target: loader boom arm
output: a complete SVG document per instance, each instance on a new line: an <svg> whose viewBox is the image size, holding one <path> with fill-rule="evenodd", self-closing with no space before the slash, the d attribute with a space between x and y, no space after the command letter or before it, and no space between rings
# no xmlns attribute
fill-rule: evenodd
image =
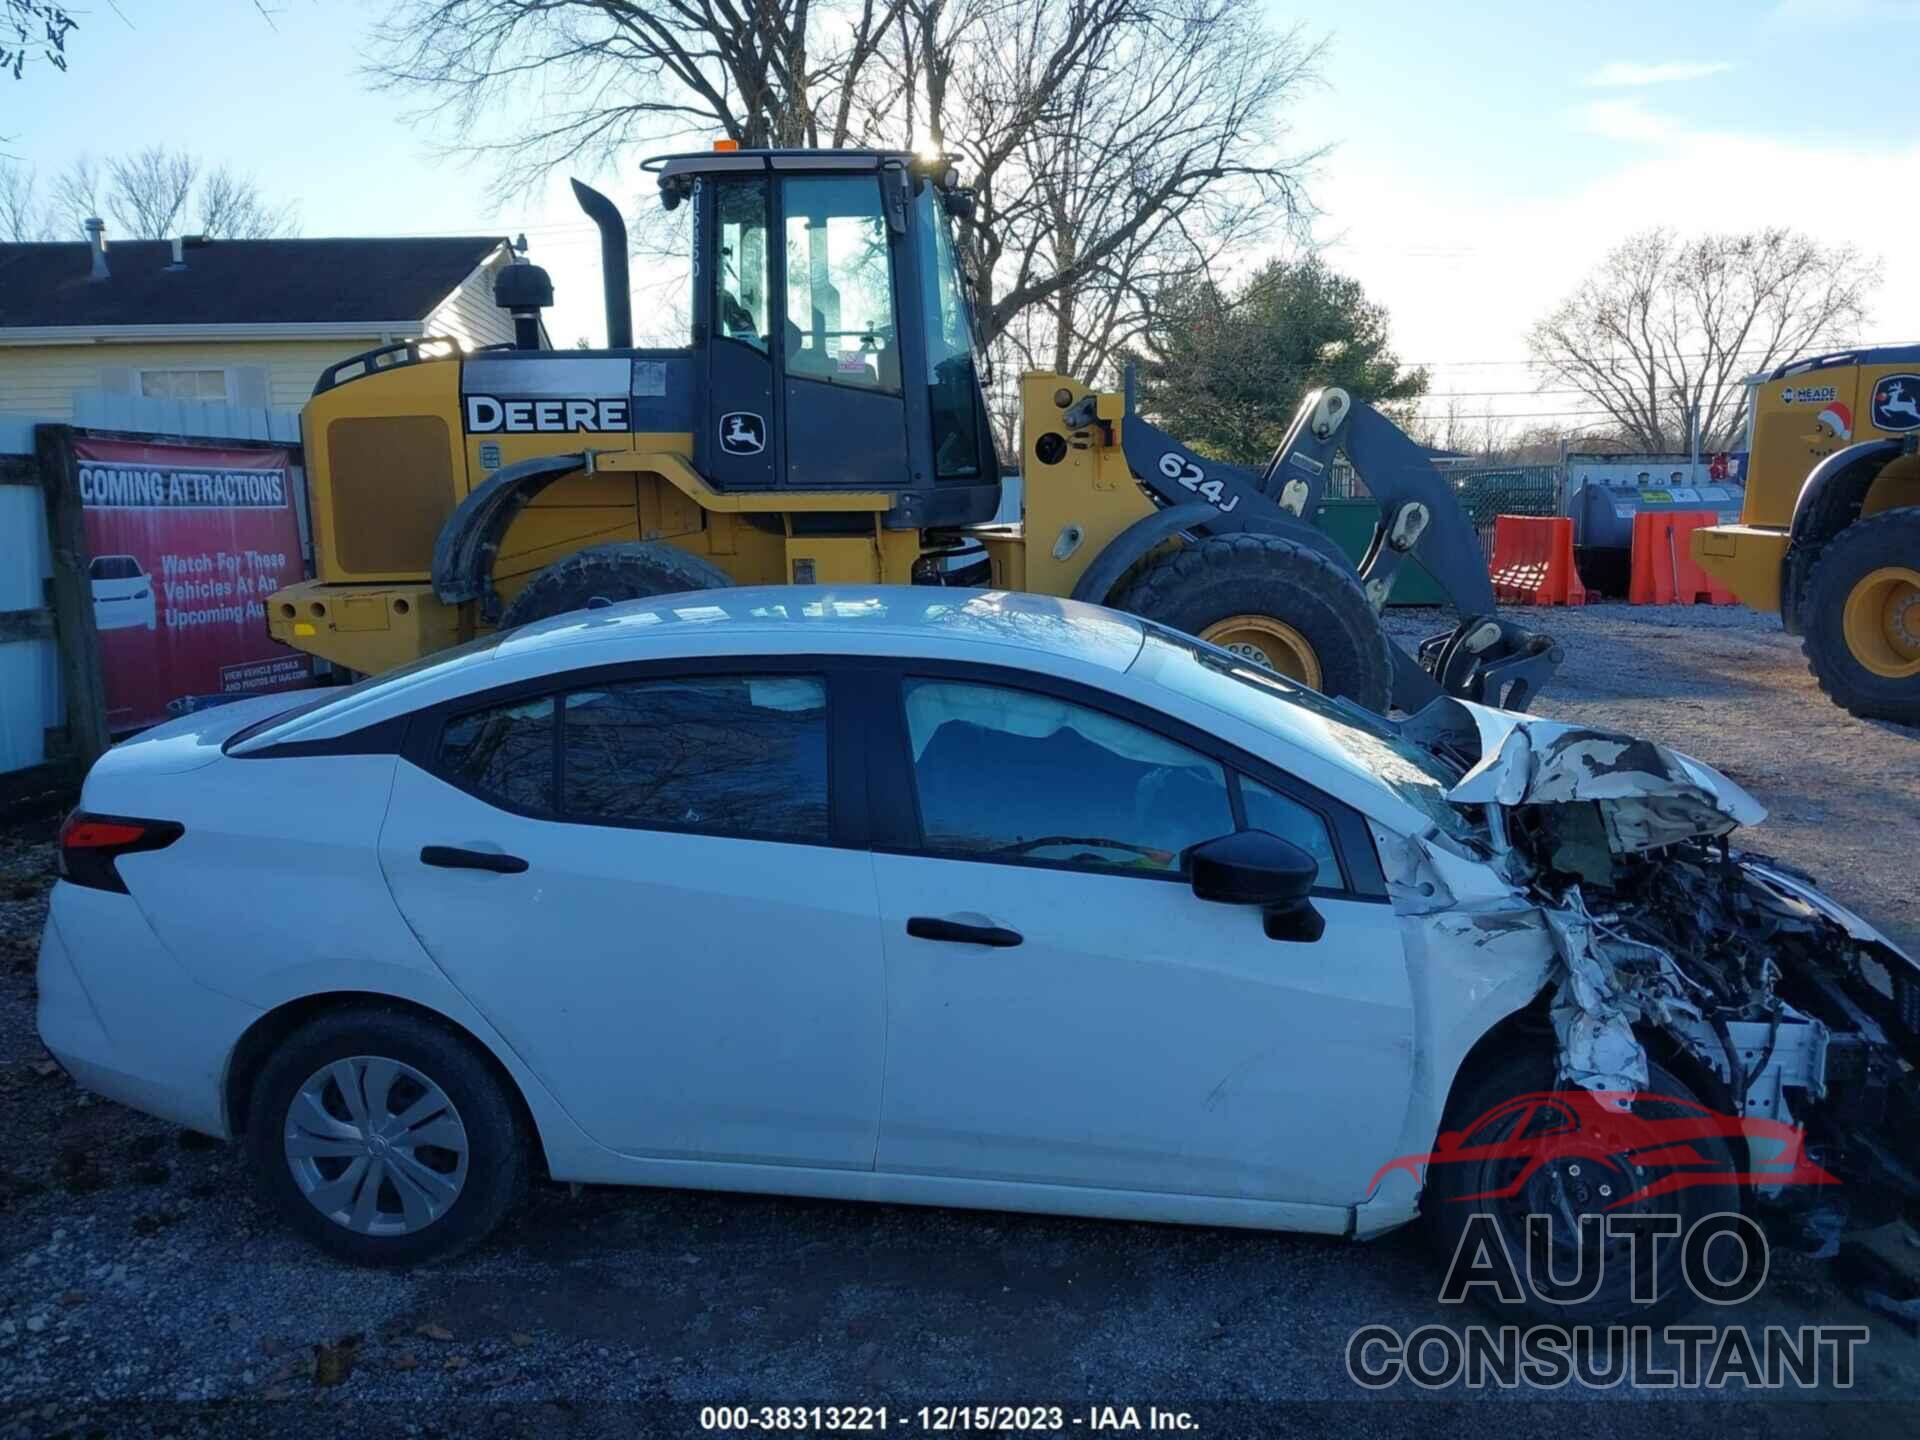
<svg viewBox="0 0 1920 1440"><path fill-rule="evenodd" d="M1336 452L1343 452L1382 509L1375 535L1357 570L1363 591L1376 612L1384 609L1402 565L1416 553L1461 619L1455 630L1422 643L1418 661L1395 643L1394 704L1411 712L1443 693L1521 709L1550 677L1562 654L1550 640L1497 617L1495 597L1477 534L1446 479L1421 448L1387 416L1336 387L1308 393L1264 473L1200 456L1133 411L1130 396L1119 437L1130 470L1163 511L1177 507L1205 518L1193 528L1209 534L1250 532L1277 535L1318 550L1346 567L1351 563L1330 537L1311 521L1324 495Z"/></svg>

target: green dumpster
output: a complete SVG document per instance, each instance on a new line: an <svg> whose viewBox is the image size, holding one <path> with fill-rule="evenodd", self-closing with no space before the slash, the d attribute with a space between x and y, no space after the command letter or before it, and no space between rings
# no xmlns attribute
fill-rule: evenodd
<svg viewBox="0 0 1920 1440"><path fill-rule="evenodd" d="M1357 567L1364 558L1378 524L1380 510L1377 502L1368 498L1328 498L1321 503L1314 522L1335 541ZM1416 557L1408 560L1400 570L1388 603L1403 606L1445 606L1448 602L1442 589Z"/></svg>

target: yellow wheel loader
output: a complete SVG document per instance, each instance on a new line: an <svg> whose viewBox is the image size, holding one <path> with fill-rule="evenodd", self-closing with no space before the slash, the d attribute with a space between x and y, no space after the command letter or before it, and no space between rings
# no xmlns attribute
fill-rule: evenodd
<svg viewBox="0 0 1920 1440"><path fill-rule="evenodd" d="M1755 382L1749 399L1748 474L1741 523L1696 529L1691 541L1694 560L1746 604L1781 614L1787 633L1800 636L1810 669L1827 696L1855 715L1920 725L1920 416L1920 345L1857 350L1791 363Z"/></svg>
<svg viewBox="0 0 1920 1440"><path fill-rule="evenodd" d="M689 344L660 350L632 347L625 225L612 202L575 181L576 196L600 229L609 349L541 350L539 312L553 297L545 272L521 263L501 273L494 298L515 316L517 343L464 354L444 342L410 341L345 360L323 373L302 416L318 578L270 598L273 636L357 672L378 672L489 630L619 600L735 584L950 584L1024 590L1114 605L1218 643L1253 662L1374 709L1415 709L1442 692L1521 708L1559 662L1554 645L1498 618L1476 535L1428 456L1381 414L1332 388L1308 395L1279 451L1261 472L1196 455L1135 412L1130 394L1094 393L1064 375L1023 376L1018 519L1012 520L984 400L977 329L949 223L973 203L951 168L892 151L720 149L647 161L667 208L690 208L694 276ZM1400 566L1414 554L1451 596L1462 623L1409 654L1390 642L1378 618ZM1346 454L1382 505L1378 534L1358 567L1313 523L1336 450Z"/></svg>

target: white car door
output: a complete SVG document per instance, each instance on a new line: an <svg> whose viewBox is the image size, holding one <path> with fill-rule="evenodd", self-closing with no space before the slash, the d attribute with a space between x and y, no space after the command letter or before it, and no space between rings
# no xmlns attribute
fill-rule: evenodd
<svg viewBox="0 0 1920 1440"><path fill-rule="evenodd" d="M828 681L824 675L758 672L751 661L727 671L578 684L496 700L434 720L400 767L381 840L381 861L402 912L431 955L596 1141L629 1155L870 1169L875 1146L884 1041L882 957L869 851L847 840L829 793Z"/></svg>
<svg viewBox="0 0 1920 1440"><path fill-rule="evenodd" d="M888 1045L878 1169L988 1179L1334 1204L1357 1203L1404 1121L1414 1054L1411 994L1398 922L1387 903L1355 894L1341 860L1358 827L1266 786L1146 726L1065 699L1073 691L908 676L895 782L873 787L898 801L876 820L876 870L887 959ZM1323 886L1314 893L1325 931L1314 943L1267 939L1258 909L1199 901L1181 872L1181 850L1236 829L1236 797L1247 827L1280 833L1320 858Z"/></svg>

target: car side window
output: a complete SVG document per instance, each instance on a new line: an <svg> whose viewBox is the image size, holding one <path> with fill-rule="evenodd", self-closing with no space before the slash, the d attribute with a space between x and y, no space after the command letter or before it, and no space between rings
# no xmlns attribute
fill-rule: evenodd
<svg viewBox="0 0 1920 1440"><path fill-rule="evenodd" d="M505 704L452 717L443 728L438 753L437 770L456 783L488 799L540 815L553 812L555 700L550 695Z"/></svg>
<svg viewBox="0 0 1920 1440"><path fill-rule="evenodd" d="M1182 852L1193 844L1230 833L1235 827L1225 772L1217 762L1138 726L1092 709L1034 692L990 685L911 679L906 683L906 708L923 844L930 851L980 858L1047 861L1102 871L1183 873Z"/></svg>
<svg viewBox="0 0 1920 1440"><path fill-rule="evenodd" d="M826 841L829 835L827 689L821 676L706 676L642 681L571 691L564 701L561 813L565 819L589 819L775 840Z"/></svg>
<svg viewBox="0 0 1920 1440"><path fill-rule="evenodd" d="M1243 776L1240 784L1246 828L1266 831L1296 845L1314 858L1318 865L1317 886L1341 890L1345 883L1332 836L1327 821L1311 808L1258 782Z"/></svg>

